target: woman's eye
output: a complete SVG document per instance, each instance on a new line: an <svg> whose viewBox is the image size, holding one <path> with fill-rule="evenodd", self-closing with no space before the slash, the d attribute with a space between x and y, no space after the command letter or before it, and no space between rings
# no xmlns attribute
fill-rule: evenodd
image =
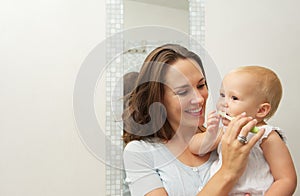
<svg viewBox="0 0 300 196"><path fill-rule="evenodd" d="M200 89L204 88L206 85L204 82L203 84L201 84L197 85L197 88Z"/></svg>
<svg viewBox="0 0 300 196"><path fill-rule="evenodd" d="M182 91L178 91L177 90L176 95L183 95L187 94L188 91L186 90L180 90Z"/></svg>

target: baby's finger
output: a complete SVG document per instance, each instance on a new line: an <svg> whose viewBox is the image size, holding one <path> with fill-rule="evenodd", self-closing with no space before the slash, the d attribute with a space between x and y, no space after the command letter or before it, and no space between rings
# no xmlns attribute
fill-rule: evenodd
<svg viewBox="0 0 300 196"><path fill-rule="evenodd" d="M213 110L209 112L208 115L215 114L216 112L216 110Z"/></svg>
<svg viewBox="0 0 300 196"><path fill-rule="evenodd" d="M211 111L208 115L207 117L210 118L217 118L218 116L216 112L217 111Z"/></svg>
<svg viewBox="0 0 300 196"><path fill-rule="evenodd" d="M215 124L219 122L219 118L213 117L212 118L208 118L207 121L207 125L211 124Z"/></svg>

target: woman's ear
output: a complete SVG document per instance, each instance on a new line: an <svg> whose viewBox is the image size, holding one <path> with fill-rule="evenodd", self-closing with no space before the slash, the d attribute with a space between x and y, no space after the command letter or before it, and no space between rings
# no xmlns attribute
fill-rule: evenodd
<svg viewBox="0 0 300 196"><path fill-rule="evenodd" d="M268 103L262 103L264 104L260 104L257 114L256 113L257 118L265 118L267 116L271 109L271 105Z"/></svg>

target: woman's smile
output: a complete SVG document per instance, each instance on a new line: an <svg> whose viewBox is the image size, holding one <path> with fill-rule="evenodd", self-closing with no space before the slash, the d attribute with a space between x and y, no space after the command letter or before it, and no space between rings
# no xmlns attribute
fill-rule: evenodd
<svg viewBox="0 0 300 196"><path fill-rule="evenodd" d="M189 109L185 111L187 113L192 115L193 116L201 116L202 114L202 106L201 108Z"/></svg>

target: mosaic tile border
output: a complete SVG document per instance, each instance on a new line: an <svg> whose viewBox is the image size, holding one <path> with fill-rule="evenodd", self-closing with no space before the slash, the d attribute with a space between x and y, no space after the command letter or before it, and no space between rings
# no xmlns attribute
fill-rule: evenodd
<svg viewBox="0 0 300 196"><path fill-rule="evenodd" d="M114 59L114 62L108 62L110 66L106 70L106 110L105 133L106 137L110 139L111 143L105 145L106 164L105 173L105 178L106 186L105 195L110 196L118 196L123 195L122 192L123 183L122 176L123 176L121 168L122 168L122 152L123 144L120 136L121 134L120 128L116 122L115 118L113 116L111 106L112 101L111 98L111 93L119 93L115 96L121 97L120 93L123 91L122 85L115 85L118 83L117 78L123 75L123 70L122 61L121 57L116 57L110 55L115 54L116 49L124 49L123 48L123 42L122 35L118 36L114 39L109 39L106 48L106 60ZM106 0L106 37L109 37L123 30L123 0ZM115 107L122 110L123 106L121 102L116 102ZM123 50L117 50L118 52ZM114 144L115 146L110 145Z"/></svg>
<svg viewBox="0 0 300 196"><path fill-rule="evenodd" d="M113 93L123 92L123 85L117 85L117 79L124 75L126 71L124 65L129 60L142 61L141 55L135 54L128 55L129 59L123 59L121 56L116 58L111 56L116 48L124 48L124 40L120 37L107 43L106 59L114 59L114 62L110 62L112 66L109 67L106 71L106 107L105 135L118 147L112 147L110 143L105 145L106 158L105 162L110 164L115 166L111 168L108 164L105 169L105 176L106 186L105 195L110 196L119 196L123 195L123 174L121 169L122 167L122 152L123 144L121 140L122 129L120 126L121 123L116 123L116 120L112 117L111 104L112 100L110 95ZM203 46L205 42L205 0L189 0L189 34ZM106 0L106 37L108 37L123 30L124 17L123 14L123 0ZM120 109L119 113L123 110L123 106L122 102L117 102L115 107ZM191 50L198 50L197 45L191 45ZM137 43L129 43L129 45L133 46ZM149 52L150 48L147 48L147 53ZM118 90L115 86L119 86ZM122 94L116 96L121 96Z"/></svg>

